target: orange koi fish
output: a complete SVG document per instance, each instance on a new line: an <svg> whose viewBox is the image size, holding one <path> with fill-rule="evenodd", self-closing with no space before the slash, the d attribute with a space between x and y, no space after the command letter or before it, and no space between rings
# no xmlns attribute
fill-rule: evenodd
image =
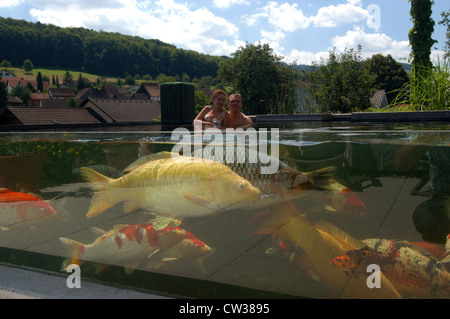
<svg viewBox="0 0 450 319"><path fill-rule="evenodd" d="M317 224L312 224L302 216L301 216L291 201L278 204L273 206L271 214L263 223L254 234L268 234L278 236L294 244L300 248L305 257L307 257L309 268L307 272L314 273L316 278L320 278L320 282L328 288L329 294L329 298L401 298L397 291L386 278L382 275L382 289L369 289L366 284L366 281L361 278L351 277L346 276L342 271L330 265L329 261L333 258L340 255L349 250L363 247L363 244L341 230L338 236L336 231L332 232L333 225Z"/></svg>
<svg viewBox="0 0 450 319"><path fill-rule="evenodd" d="M80 265L85 261L90 261L108 265L115 265L124 266L127 274L133 272L142 260L146 260L149 255L159 250L168 248L185 238L185 230L175 227L167 226L161 230L155 230L153 226L149 223L132 225L120 225L108 232L96 230L102 234L91 244L86 245L70 239L60 237L60 239L69 252L69 259L63 263L63 271L70 264L75 264Z"/></svg>
<svg viewBox="0 0 450 319"><path fill-rule="evenodd" d="M192 261L196 267L206 274L206 271L203 263L203 259L212 253L212 249L206 244L197 238L191 233L185 230L185 238L172 246L164 250L155 251L154 253L149 256L149 261L146 266L149 268L160 268L165 262L180 261Z"/></svg>
<svg viewBox="0 0 450 319"><path fill-rule="evenodd" d="M43 200L33 195L20 192L15 192L5 188L0 188L0 225L10 225L19 222L45 216L50 216L56 214L55 209L49 204Z"/></svg>
<svg viewBox="0 0 450 319"><path fill-rule="evenodd" d="M325 209L331 212L343 214L348 214L360 217L367 216L367 211L364 202L350 189L335 180L334 176L336 172L336 167L333 166L327 167L314 171L301 173L305 176L314 184L314 189L317 190L329 191L330 193L326 195L323 199L325 205Z"/></svg>
<svg viewBox="0 0 450 319"><path fill-rule="evenodd" d="M357 195L351 190L338 182L334 181L329 184L326 189L330 189L331 194L324 197L322 201L326 204L325 209L331 212L343 213L352 215L360 217L367 215L367 211L365 205Z"/></svg>

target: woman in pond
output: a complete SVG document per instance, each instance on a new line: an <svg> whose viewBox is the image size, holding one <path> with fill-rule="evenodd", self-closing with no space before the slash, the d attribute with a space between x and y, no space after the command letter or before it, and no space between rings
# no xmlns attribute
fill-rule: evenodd
<svg viewBox="0 0 450 319"><path fill-rule="evenodd" d="M230 127L230 117L228 113L224 108L225 104L227 100L227 93L222 90L216 90L213 94L211 100L211 105L208 105L203 108L194 120L193 124L195 128L195 126L201 123L203 129L210 128L217 128L222 129Z"/></svg>

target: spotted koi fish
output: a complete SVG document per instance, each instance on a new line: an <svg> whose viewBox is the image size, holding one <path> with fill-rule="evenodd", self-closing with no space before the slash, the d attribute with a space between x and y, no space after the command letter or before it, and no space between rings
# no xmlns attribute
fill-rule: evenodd
<svg viewBox="0 0 450 319"><path fill-rule="evenodd" d="M55 215L56 213L55 209L47 202L33 195L20 192L15 192L5 188L0 188L0 226L8 226L23 221L39 217ZM2 229L9 229L6 227L2 227Z"/></svg>
<svg viewBox="0 0 450 319"><path fill-rule="evenodd" d="M149 223L116 226L113 230L106 232L97 229L101 234L95 241L90 244L86 245L70 239L60 237L60 240L69 251L69 258L63 264L62 269L66 269L69 264L75 264L80 265L85 261L90 261L108 265L117 265L124 266L126 273L131 273L139 264L142 260L146 260L148 256L157 251L168 248L185 238L185 230L177 227L167 226L161 230L155 230L153 226Z"/></svg>
<svg viewBox="0 0 450 319"><path fill-rule="evenodd" d="M202 241L197 238L191 233L185 230L185 235L184 239L176 243L172 246L164 250L158 250L149 256L149 260L146 264L147 268L158 268L169 262L180 261L188 261L193 263L196 268L206 274L206 271L203 262L204 258L212 253L212 249Z"/></svg>
<svg viewBox="0 0 450 319"><path fill-rule="evenodd" d="M333 266L356 273L364 273L368 265L375 264L379 266L383 274L389 279L399 292L407 296L417 298L450 298L450 275L443 265L431 254L427 251L406 241L401 241L381 239L368 239L363 241L367 246L360 249L348 251L342 255L336 257L330 261Z"/></svg>

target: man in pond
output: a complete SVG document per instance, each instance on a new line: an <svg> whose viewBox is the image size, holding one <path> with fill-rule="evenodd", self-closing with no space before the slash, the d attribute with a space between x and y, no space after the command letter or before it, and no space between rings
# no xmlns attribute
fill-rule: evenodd
<svg viewBox="0 0 450 319"><path fill-rule="evenodd" d="M228 104L230 119L230 123L232 128L244 128L244 129L252 126L253 125L253 121L246 115L241 112L242 106L243 108L242 101L242 96L239 94L233 94L229 96L228 100Z"/></svg>

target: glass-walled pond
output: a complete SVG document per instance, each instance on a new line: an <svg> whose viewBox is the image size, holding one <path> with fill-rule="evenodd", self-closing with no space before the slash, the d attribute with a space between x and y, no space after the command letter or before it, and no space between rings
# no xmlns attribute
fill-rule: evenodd
<svg viewBox="0 0 450 319"><path fill-rule="evenodd" d="M36 132L0 133L0 263L48 272L67 277L74 265L80 266L81 280L100 282L179 297L213 298L450 298L447 238L450 232L450 124L434 123L430 126L402 124L355 124L343 122L325 125L306 123L283 125L264 125L240 132L192 132L185 128L172 131Z"/></svg>

